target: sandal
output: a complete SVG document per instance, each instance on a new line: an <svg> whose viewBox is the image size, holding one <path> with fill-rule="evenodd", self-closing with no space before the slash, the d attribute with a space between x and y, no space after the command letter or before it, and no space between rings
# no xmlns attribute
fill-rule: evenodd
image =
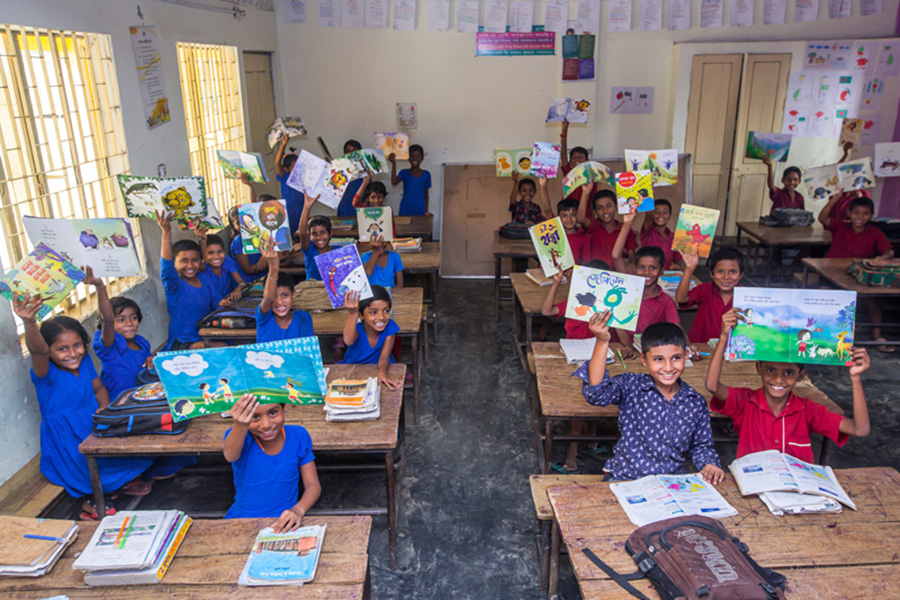
<svg viewBox="0 0 900 600"><path fill-rule="evenodd" d="M151 482L145 481L140 479L136 479L121 488L122 493L129 496L145 496L149 494L152 486Z"/></svg>
<svg viewBox="0 0 900 600"><path fill-rule="evenodd" d="M551 468L552 470L562 474L577 474L579 469L571 469L567 468L564 464L556 463L552 463Z"/></svg>
<svg viewBox="0 0 900 600"><path fill-rule="evenodd" d="M86 521L98 521L98 517L94 500L92 499L88 499L83 502L82 511L79 515L79 520ZM108 498L105 503L106 504L105 511L105 516L110 516L115 515L117 511Z"/></svg>

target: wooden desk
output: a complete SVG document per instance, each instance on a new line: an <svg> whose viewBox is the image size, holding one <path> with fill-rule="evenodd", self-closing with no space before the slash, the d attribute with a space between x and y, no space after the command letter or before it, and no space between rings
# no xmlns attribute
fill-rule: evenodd
<svg viewBox="0 0 900 600"><path fill-rule="evenodd" d="M365 510L371 514L384 514L388 515L391 564L395 568L397 556L397 515L399 500L396 490L395 471L402 463L405 432L402 410L402 389L393 391L383 387L381 391L381 415L378 420L354 422L326 422L322 405L291 405L286 407L285 424L303 425L310 434L315 455L358 456L380 457L386 472L386 509ZM185 432L178 435L149 435L101 438L90 436L78 448L87 457L98 514L105 514L104 497L97 464L97 458L118 457L136 457L221 455L225 433L232 425L232 421L216 414L193 419ZM377 376L377 365L330 365L328 381L339 378L357 379ZM404 380L406 365L395 364L390 367L389 375L394 379ZM361 468L377 468L371 464Z"/></svg>
<svg viewBox="0 0 900 600"><path fill-rule="evenodd" d="M830 245L832 237L830 232L823 229L819 223L806 227L770 227L762 225L757 221L737 222L737 235L736 244L740 246L742 232L748 234L750 247L756 251L754 263L754 268L758 259L760 246L768 249L767 260L765 286L770 286L772 263L771 248L796 247L807 248L817 246Z"/></svg>
<svg viewBox="0 0 900 600"><path fill-rule="evenodd" d="M537 253L531 240L527 239L518 240L500 237L499 233L495 231L492 249L495 261L495 316L499 316L499 309L501 298L501 282L502 258L533 258L537 259ZM514 296L510 296L510 299L514 300Z"/></svg>
<svg viewBox="0 0 900 600"><path fill-rule="evenodd" d="M554 342L532 343L535 365L540 416L544 423L543 450L543 473L549 473L552 441L596 440L613 441L617 438L593 438L553 435L553 422L577 419L617 419L619 410L617 406L596 406L589 404L582 394L582 380L570 375L578 368L573 365L568 365L558 343ZM755 362L727 362L723 366L721 382L731 387L760 387L760 378L756 371ZM709 359L705 358L684 370L682 379L709 401L710 396L705 387L705 381ZM843 410L807 379L795 386L794 390L797 395L809 398L839 414L843 414ZM647 372L638 358L625 361L630 372ZM621 364L617 361L606 365L611 377L623 372ZM819 460L824 465L827 460L829 438L824 438ZM713 419L728 419L717 413L710 413ZM539 425L535 429L535 435L539 435ZM536 445L540 446L540 440L535 439Z"/></svg>
<svg viewBox="0 0 900 600"><path fill-rule="evenodd" d="M720 520L730 533L749 545L751 556L762 566L775 569L787 577L786 598L882 598L889 589L900 590L900 566L897 562L900 548L900 474L892 468L839 469L835 472L842 485L857 505L857 512L846 508L839 514L773 516L757 496L742 497L729 473L717 489L740 515ZM606 482L551 486L546 490L584 600L632 598L584 555L583 549L589 548L614 569L627 574L637 569L634 562L624 549L624 542L637 527L629 521ZM631 583L650 598L659 598L647 579L640 579Z"/></svg>
<svg viewBox="0 0 900 600"><path fill-rule="evenodd" d="M125 598L136 600L151 600L155 598L204 598L300 600L308 599L359 600L370 595L368 555L367 551L371 530L371 516L310 516L303 519L303 525L327 525L315 581L299 586L275 586L251 587L238 585L238 579L259 531L273 523L270 519L194 520L161 583L148 585L88 587L84 584L83 572L71 569L75 558L84 550L98 526L97 522L79 522L79 535L61 557L50 573L41 577L0 577L0 596L10 599L40 599L63 594L72 599Z"/></svg>
<svg viewBox="0 0 900 600"><path fill-rule="evenodd" d="M421 237L425 241L431 241L433 236L433 226L434 214L407 216L399 216L395 214L393 218L394 232L397 237ZM348 237L359 238L356 217L341 217L333 216L328 218L332 221L332 237ZM352 227L348 228L340 227L339 222L353 222Z"/></svg>

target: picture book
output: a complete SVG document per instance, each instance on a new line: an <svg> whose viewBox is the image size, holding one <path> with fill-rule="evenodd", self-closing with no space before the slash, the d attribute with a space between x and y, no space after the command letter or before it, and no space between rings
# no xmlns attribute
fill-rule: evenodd
<svg viewBox="0 0 900 600"><path fill-rule="evenodd" d="M350 181L364 177L367 172L376 173L388 173L390 169L382 151L378 149L362 149L336 158L331 162L330 171L324 183L338 198L342 197L345 190Z"/></svg>
<svg viewBox="0 0 900 600"><path fill-rule="evenodd" d="M540 142L535 142L531 156L531 164L529 174L538 177L555 178L559 167L560 151L560 145L556 144Z"/></svg>
<svg viewBox="0 0 900 600"><path fill-rule="evenodd" d="M846 191L875 187L875 178L870 157L866 157L861 159L846 162L837 165L838 174L841 188Z"/></svg>
<svg viewBox="0 0 900 600"><path fill-rule="evenodd" d="M274 148L285 136L290 137L302 136L308 133L300 117L292 116L277 117L274 122L267 128L267 140L270 147Z"/></svg>
<svg viewBox="0 0 900 600"><path fill-rule="evenodd" d="M713 518L724 518L738 515L738 511L728 503L712 485L706 483L699 473L685 475L651 475L635 480L610 484L610 489L616 497L631 522L637 526L641 526L674 517L692 515L700 515Z"/></svg>
<svg viewBox="0 0 900 600"><path fill-rule="evenodd" d="M68 261L78 267L90 266L97 277L116 277L137 276L141 274L141 267L135 245L130 223L125 219L108 218L98 219L53 219L25 216L22 221L27 234L33 244L43 243L47 246L54 249Z"/></svg>
<svg viewBox="0 0 900 600"><path fill-rule="evenodd" d="M625 164L632 171L650 170L652 174L653 186L669 186L678 184L678 149L649 150L651 151L625 149Z"/></svg>
<svg viewBox="0 0 900 600"><path fill-rule="evenodd" d="M27 293L33 296L39 295L44 301L36 316L39 320L44 318L61 302L65 299L78 283L84 279L85 274L67 259L44 244L38 243L30 254L6 272L0 281L0 295L12 302L13 295L21 296Z"/></svg>
<svg viewBox="0 0 900 600"><path fill-rule="evenodd" d="M558 98L551 101L551 102L545 122L560 122L565 120L571 123L587 123L591 104L588 100L584 99L564 98Z"/></svg>
<svg viewBox="0 0 900 600"><path fill-rule="evenodd" d="M374 147L380 149L387 158L392 152L397 160L409 160L409 135L406 133L399 133L395 132L389 133L382 133L376 132L374 135Z"/></svg>
<svg viewBox="0 0 900 600"><path fill-rule="evenodd" d="M205 225L211 233L224 229L225 225L212 199L208 199L207 209L208 213L204 218L199 216L181 220L177 222L180 228L184 230L191 230L195 229L201 224Z"/></svg>
<svg viewBox="0 0 900 600"><path fill-rule="evenodd" d="M653 195L652 176L650 171L620 172L615 175L618 210L619 214L629 214L634 207L639 212L650 212L654 210L655 206Z"/></svg>
<svg viewBox="0 0 900 600"><path fill-rule="evenodd" d="M392 208L383 206L381 207L366 207L357 209L357 217L359 237L359 242L370 242L374 234L383 237L384 241L393 241L393 231Z"/></svg>
<svg viewBox="0 0 900 600"><path fill-rule="evenodd" d="M789 492L824 496L840 502L854 510L856 506L839 483L831 467L815 465L800 460L790 455L781 453L776 450L769 450L749 454L737 459L728 466L742 494L749 495L770 492Z"/></svg>
<svg viewBox="0 0 900 600"><path fill-rule="evenodd" d="M326 525L313 525L301 527L293 531L277 533L270 527L265 528L258 534L238 581L240 585L254 586L275 585L297 585L314 580L324 538L326 531Z"/></svg>
<svg viewBox="0 0 900 600"><path fill-rule="evenodd" d="M293 246L288 220L285 200L281 199L239 205L239 214L242 244L244 254L260 254L267 244L270 236L274 238L274 247L276 251L289 251Z"/></svg>
<svg viewBox="0 0 900 600"><path fill-rule="evenodd" d="M874 155L875 165L875 175L878 177L895 177L900 176L900 142L882 143L875 144L875 151Z"/></svg>
<svg viewBox="0 0 900 600"><path fill-rule="evenodd" d="M642 277L584 267L575 264L572 273L565 318L588 322L594 313L611 310L609 326L629 331L635 331L637 325L641 302L646 280Z"/></svg>
<svg viewBox="0 0 900 600"><path fill-rule="evenodd" d="M767 157L773 162L786 162L792 138L792 134L766 133L749 131L748 136L745 154L746 158L761 159Z"/></svg>
<svg viewBox="0 0 900 600"><path fill-rule="evenodd" d="M673 239L672 249L682 254L695 254L702 258L708 257L711 249L720 214L719 210L696 206L684 203L681 207Z"/></svg>
<svg viewBox="0 0 900 600"><path fill-rule="evenodd" d="M126 208L127 216L155 219L155 212L172 212L176 221L188 220L194 217L203 217L208 214L205 183L203 177L184 177L166 178L140 177L128 175L116 175Z"/></svg>
<svg viewBox="0 0 900 600"><path fill-rule="evenodd" d="M852 291L812 289L787 289L739 287L734 289L733 306L738 310L740 318L729 339L726 354L727 360L757 360L828 365L848 365L853 342L857 294Z"/></svg>
<svg viewBox="0 0 900 600"><path fill-rule="evenodd" d="M523 148L519 149L495 149L493 153L495 169L498 177L512 177L513 173L521 175L530 173L532 159L531 157L533 148Z"/></svg>
<svg viewBox="0 0 900 600"><path fill-rule="evenodd" d="M551 277L561 270L565 271L576 264L563 226L560 218L556 217L530 227L529 232L537 253L544 275Z"/></svg>
<svg viewBox="0 0 900 600"><path fill-rule="evenodd" d="M585 184L599 182L614 186L615 182L611 169L602 163L595 161L586 161L573 168L562 180L563 192L563 197L568 197L573 190Z"/></svg>
<svg viewBox="0 0 900 600"><path fill-rule="evenodd" d="M843 118L839 140L839 147L843 148L846 143L851 143L856 148L860 147L862 133L864 128L864 120L856 118Z"/></svg>
<svg viewBox="0 0 900 600"><path fill-rule="evenodd" d="M242 175L247 175L250 182L257 183L268 183L268 178L263 160L262 155L258 153L247 153L238 151L222 150L217 150L216 153L218 162L224 173L226 178L231 179L240 179Z"/></svg>
<svg viewBox="0 0 900 600"><path fill-rule="evenodd" d="M297 159L286 182L288 186L312 197L318 197L318 201L332 209L336 210L339 205L341 197L333 186L328 185L332 172L330 163L303 149Z"/></svg>
<svg viewBox="0 0 900 600"><path fill-rule="evenodd" d="M360 300L371 298L373 294L356 245L351 245L336 249L324 254L320 254L315 257L316 263L321 274L332 307L339 308L344 307L344 297L348 291L357 291L360 295Z"/></svg>
<svg viewBox="0 0 900 600"><path fill-rule="evenodd" d="M365 148L358 151L351 152L343 157L355 162L359 165L362 171L363 177L367 171L373 174L390 172L390 167L382 150L374 148Z"/></svg>
<svg viewBox="0 0 900 600"><path fill-rule="evenodd" d="M174 419L178 421L205 415L229 411L240 396L246 393L255 394L260 404L288 403L293 404L322 404L327 389L318 338L313 336L258 344L193 350L160 352L155 360L156 369L165 390Z"/></svg>
<svg viewBox="0 0 900 600"><path fill-rule="evenodd" d="M810 199L827 201L830 196L840 191L841 187L837 169L837 165L832 164L819 167L805 169L802 179L807 188L807 195Z"/></svg>

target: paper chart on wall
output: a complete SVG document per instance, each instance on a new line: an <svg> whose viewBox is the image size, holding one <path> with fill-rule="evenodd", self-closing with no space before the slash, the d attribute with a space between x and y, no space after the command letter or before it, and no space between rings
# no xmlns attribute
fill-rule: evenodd
<svg viewBox="0 0 900 600"><path fill-rule="evenodd" d="M480 2L477 0L457 0L457 31L461 33L477 33L480 14Z"/></svg>
<svg viewBox="0 0 900 600"><path fill-rule="evenodd" d="M817 20L819 8L819 0L796 0L794 15L794 22L811 22Z"/></svg>
<svg viewBox="0 0 900 600"><path fill-rule="evenodd" d="M388 0L366 0L365 5L365 27L371 29L386 29L388 21Z"/></svg>
<svg viewBox="0 0 900 600"><path fill-rule="evenodd" d="M851 13L851 0L828 0L828 15L829 19L840 19L849 17Z"/></svg>
<svg viewBox="0 0 900 600"><path fill-rule="evenodd" d="M450 5L449 0L428 0L427 5L427 31L445 31L449 29Z"/></svg>
<svg viewBox="0 0 900 600"><path fill-rule="evenodd" d="M340 8L338 5L338 0L318 0L318 25L321 27L338 27L340 24Z"/></svg>
<svg viewBox="0 0 900 600"><path fill-rule="evenodd" d="M284 5L284 22L290 24L305 24L307 20L307 0L285 0Z"/></svg>
<svg viewBox="0 0 900 600"><path fill-rule="evenodd" d="M863 79L861 75L855 75L843 74L836 77L836 84L834 92L834 102L837 109L846 109L849 114L855 114L862 102Z"/></svg>
<svg viewBox="0 0 900 600"><path fill-rule="evenodd" d="M610 114L652 114L653 110L654 91L654 87L611 87Z"/></svg>
<svg viewBox="0 0 900 600"><path fill-rule="evenodd" d="M817 41L807 43L804 57L803 70L850 71L850 61L853 51L852 42L846 41ZM813 0L816 4L816 10L818 7L818 0ZM798 6L802 2L807 0L798 0Z"/></svg>
<svg viewBox="0 0 900 600"><path fill-rule="evenodd" d="M509 8L509 28L510 32L523 33L531 33L534 22L534 4L533 0L511 0Z"/></svg>
<svg viewBox="0 0 900 600"><path fill-rule="evenodd" d="M797 73L791 73L788 88L786 95L786 105L791 106L808 103L812 98L812 92L814 80L813 76L807 73L801 72Z"/></svg>
<svg viewBox="0 0 900 600"><path fill-rule="evenodd" d="M682 30L690 29L691 15L691 4L690 0L669 0L668 5L668 27L669 31Z"/></svg>
<svg viewBox="0 0 900 600"><path fill-rule="evenodd" d="M415 30L416 22L416 0L393 0L393 28L397 30L405 30L410 31Z"/></svg>
<svg viewBox="0 0 900 600"><path fill-rule="evenodd" d="M900 176L900 141L893 143L881 143L875 144L875 165L874 172L877 177L896 177Z"/></svg>
<svg viewBox="0 0 900 600"><path fill-rule="evenodd" d="M744 27L753 25L754 11L754 4L752 0L731 0L730 7L730 23L731 27Z"/></svg>
<svg viewBox="0 0 900 600"><path fill-rule="evenodd" d="M764 0L763 7L763 25L785 24L787 1L785 0Z"/></svg>
<svg viewBox="0 0 900 600"><path fill-rule="evenodd" d="M862 114L861 116L863 123L863 130L860 143L862 146L873 145L880 142L880 121L881 115L878 113Z"/></svg>
<svg viewBox="0 0 900 600"><path fill-rule="evenodd" d="M880 77L891 77L900 75L900 49L900 45L893 43L882 43L877 72Z"/></svg>
<svg viewBox="0 0 900 600"><path fill-rule="evenodd" d="M879 47L877 42L865 41L858 40L853 43L851 57L851 67L854 72L859 73L863 73L869 71L873 71L876 64L878 51Z"/></svg>
<svg viewBox="0 0 900 600"><path fill-rule="evenodd" d="M505 1L489 1L485 2L484 11L484 16L483 31L490 33L501 33L506 32L508 17L508 11L509 3Z"/></svg>
<svg viewBox="0 0 900 600"><path fill-rule="evenodd" d="M608 8L608 32L626 32L631 30L632 0L610 0Z"/></svg>
<svg viewBox="0 0 900 600"><path fill-rule="evenodd" d="M344 28L363 28L365 13L363 0L342 0L341 15L341 26Z"/></svg>
<svg viewBox="0 0 900 600"><path fill-rule="evenodd" d="M545 5L544 31L552 31L560 35L565 33L568 17L568 2L564 0L548 0Z"/></svg>
<svg viewBox="0 0 900 600"><path fill-rule="evenodd" d="M597 34L599 31L600 17L600 2L593 0L578 0L577 9L577 32L579 35L590 34Z"/></svg>
<svg viewBox="0 0 900 600"><path fill-rule="evenodd" d="M706 28L721 27L723 24L723 0L701 0L701 27Z"/></svg>
<svg viewBox="0 0 900 600"><path fill-rule="evenodd" d="M877 77L870 77L865 82L862 89L862 100L860 108L867 111L876 111L881 110L884 87L885 82L883 78Z"/></svg>
<svg viewBox="0 0 900 600"><path fill-rule="evenodd" d="M662 26L662 0L639 0L639 31L650 31L661 30Z"/></svg>
<svg viewBox="0 0 900 600"><path fill-rule="evenodd" d="M876 14L880 14L882 11L882 0L860 0L860 14L863 16L867 16Z"/></svg>

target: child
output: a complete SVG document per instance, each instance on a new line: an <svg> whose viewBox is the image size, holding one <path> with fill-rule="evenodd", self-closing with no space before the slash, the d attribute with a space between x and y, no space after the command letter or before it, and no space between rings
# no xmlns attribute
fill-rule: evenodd
<svg viewBox="0 0 900 600"><path fill-rule="evenodd" d="M410 169L404 169L396 174L396 155L392 153L388 158L391 163L391 182L394 187L403 181L404 186L402 199L399 209L399 215L424 215L428 213L429 203L429 189L431 185L431 175L429 171L421 169L420 165L424 158L424 148L420 145L414 144L409 147L409 157Z"/></svg>
<svg viewBox="0 0 900 600"><path fill-rule="evenodd" d="M541 206L533 202L534 197L537 191L534 181L530 179L525 179L519 180L518 174L513 173L512 177L513 183L511 192L509 198L509 210L511 214L511 222L519 224L536 224L545 220L543 215Z"/></svg>
<svg viewBox="0 0 900 600"><path fill-rule="evenodd" d="M371 177L368 173L362 180L361 192L359 190L353 198L353 208L376 207L382 207L387 194L386 186L380 181L371 182Z"/></svg>
<svg viewBox="0 0 900 600"><path fill-rule="evenodd" d="M835 203L829 215L830 218L843 221L847 219L850 204L853 199L861 197L871 198L869 192L864 189L855 189L848 191L841 190ZM844 144L842 157L838 162L838 164L845 162L854 144L848 141Z"/></svg>
<svg viewBox="0 0 900 600"><path fill-rule="evenodd" d="M685 269L676 292L675 300L682 309L697 305L698 309L689 333L690 341L695 344L706 343L718 335L722 316L732 305L734 287L740 282L744 271L744 256L740 250L731 246L720 246L711 252L707 262L712 281L701 284L690 290L690 281L699 263L699 255L691 253L684 256Z"/></svg>
<svg viewBox="0 0 900 600"><path fill-rule="evenodd" d="M767 166L767 186L769 190L769 196L773 203L772 210L779 208L796 208L805 209L804 197L796 189L800 183L801 177L801 172L799 168L795 166L790 166L785 169L782 176L782 180L783 188L777 188L774 183L774 169L771 161L767 156L761 160Z"/></svg>
<svg viewBox="0 0 900 600"><path fill-rule="evenodd" d="M41 297L27 295L13 297L14 312L24 323L26 345L32 359L31 379L34 384L41 413L40 443L41 447L40 471L49 481L64 488L73 498L88 495L92 492L91 478L86 459L79 451L79 445L91 435L93 414L109 404L109 394L98 376L92 361L87 355L88 334L79 322L67 316L59 316L47 320L38 328L36 316L43 303ZM115 490L123 486L126 495L147 495L150 490L150 484L137 478L153 464L151 459L105 459L98 459L99 475L104 490ZM97 520L97 513L90 501L85 501L80 518L84 520ZM96 292L105 296L106 292L102 282ZM98 280L90 273L90 284L96 284ZM106 514L114 514L116 509L110 508Z"/></svg>
<svg viewBox="0 0 900 600"><path fill-rule="evenodd" d="M560 169L562 176L566 176L578 165L589 160L589 154L586 148L579 146L572 148L571 151L567 151L567 135L569 124L568 120L563 120L561 125L560 144ZM571 191L567 198L580 202L585 197L590 197L593 190L593 184L579 187Z"/></svg>
<svg viewBox="0 0 900 600"><path fill-rule="evenodd" d="M720 340L724 343L718 344L711 359L705 385L712 395L711 409L732 418L739 435L737 457L766 450L777 450L808 462L814 461L809 433L816 433L828 437L840 447L846 443L849 435L866 436L870 430L869 415L860 375L869 368L870 360L865 348L852 348L852 365L849 369L853 396L853 418L844 417L809 399L796 396L792 391L795 385L806 376L805 370L802 364L759 361L755 365L763 386L756 390L729 387L719 382L727 339L739 317L733 308L723 315Z"/></svg>
<svg viewBox="0 0 900 600"><path fill-rule="evenodd" d="M618 423L620 436L614 450L614 457L605 464L606 480L631 480L654 474L681 474L685 472L684 461L686 454L706 481L716 485L725 478L714 448L708 407L704 398L681 378L685 365L687 340L680 326L669 323L655 323L643 332L641 361L650 374L626 372L611 378L605 369L610 337L608 324L611 314L609 310L592 315L590 329L597 339L591 360L573 373L584 381L582 393L589 403L600 406L617 405L619 409Z"/></svg>
<svg viewBox="0 0 900 600"><path fill-rule="evenodd" d="M258 279L264 275L267 265L264 261L260 262L261 254L244 254L241 232L239 211L238 207L232 207L229 212L229 219L233 232L233 237L230 248L231 257L237 262L239 269L238 274L242 280L249 283Z"/></svg>
<svg viewBox="0 0 900 600"><path fill-rule="evenodd" d="M597 191L590 199L593 207L593 216L587 214L588 195L583 195L578 207L578 219L584 229L591 238L589 256L583 258L593 260L602 260L608 263L613 263L612 250L622 226L621 222L616 220L617 208L616 194L606 189ZM627 260L631 261L634 257L634 251L637 246L636 236L629 227L624 250L627 255Z"/></svg>
<svg viewBox="0 0 900 600"><path fill-rule="evenodd" d="M388 244L384 242L383 237L377 234L373 234L370 243L370 250L364 253L360 257L371 285L381 286L385 288L400 288L404 287L403 274L403 263L399 254L388 249Z"/></svg>
<svg viewBox="0 0 900 600"><path fill-rule="evenodd" d="M229 411L235 425L226 432L223 447L224 458L233 466L235 492L235 501L224 518L277 518L271 527L278 533L298 529L305 515L320 497L321 489L314 461L311 438L306 429L299 425L284 425L285 404L259 404L254 395L244 394ZM303 494L297 501L300 479L303 483Z"/></svg>
<svg viewBox="0 0 900 600"><path fill-rule="evenodd" d="M358 292L352 291L345 295L345 306L348 316L343 333L343 340L348 348L340 364L378 364L378 383L385 386L390 390L397 390L403 382L390 379L388 373L389 365L394 362L391 353L396 335L400 331L399 326L390 318L391 306L391 298L386 289L377 285L372 286L373 297L360 302Z"/></svg>
<svg viewBox="0 0 900 600"><path fill-rule="evenodd" d="M557 204L557 213L564 228L571 251L576 264L581 264L588 259L590 237L584 230L579 227L577 216L578 202L571 198L561 200ZM541 205L549 207L551 206L547 189L547 178L541 177L539 181ZM548 218L552 218L552 211L550 209Z"/></svg>
<svg viewBox="0 0 900 600"><path fill-rule="evenodd" d="M290 231L292 234L298 230L301 212L304 205L304 193L288 185L287 181L297 160L297 154L285 154L288 141L288 136L283 136L275 160L277 173L276 178L280 184L281 190L281 197L285 200Z"/></svg>
<svg viewBox="0 0 900 600"><path fill-rule="evenodd" d="M654 210L645 216L639 235L639 242L642 247L653 246L660 248L664 252L665 259L663 270L668 270L675 264L680 267L682 260L681 254L672 249L674 234L668 227L668 223L671 217L672 211L671 203L666 199L654 199Z"/></svg>
<svg viewBox="0 0 900 600"><path fill-rule="evenodd" d="M294 283L289 274L279 272L279 256L270 237L267 248L263 251L263 258L268 264L268 274L266 278L262 300L256 311L257 334L256 343L315 336L311 316L306 311L292 309L295 292Z"/></svg>
<svg viewBox="0 0 900 600"><path fill-rule="evenodd" d="M234 259L226 255L224 241L217 235L208 233L208 228L202 226L195 229L195 233L200 239L201 250L204 258L204 267L202 267L199 275L204 284L211 288L214 302L218 302L218 306L227 306L241 297L241 291L244 281L239 272L240 268Z"/></svg>
<svg viewBox="0 0 900 600"><path fill-rule="evenodd" d="M172 213L163 214L156 212L157 222L162 232L160 269L169 317L168 339L164 350L182 350L190 348L202 348L206 345L201 338L196 325L198 321L215 309L218 301L214 301L212 289L203 283L199 277L201 258L201 250L198 244L191 240L182 240L172 245L171 230Z"/></svg>
<svg viewBox="0 0 900 600"><path fill-rule="evenodd" d="M301 247L305 258L306 280L323 280L314 257L331 251L330 241L332 236L331 229L331 221L326 217L318 216L308 219L312 207L318 200L318 196L313 198L306 197L298 231Z"/></svg>
<svg viewBox="0 0 900 600"><path fill-rule="evenodd" d="M363 180L359 179L355 179L348 184L340 201L337 212L337 216L342 217L356 217L356 210L354 206L353 201L359 190L363 185ZM343 147L343 154L345 155L362 149L361 143L354 139L351 139L346 141Z"/></svg>

